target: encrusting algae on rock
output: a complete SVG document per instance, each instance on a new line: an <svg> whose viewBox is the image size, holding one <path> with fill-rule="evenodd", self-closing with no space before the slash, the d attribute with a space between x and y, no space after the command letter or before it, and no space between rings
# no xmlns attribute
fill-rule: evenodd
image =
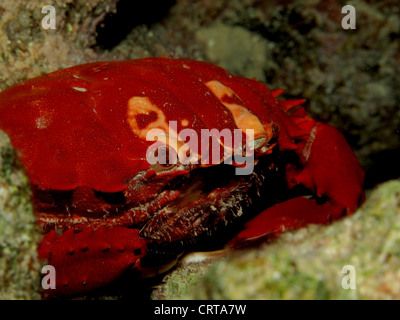
<svg viewBox="0 0 400 320"><path fill-rule="evenodd" d="M40 266L36 251L37 244L39 240L39 233L37 229L35 218L32 211L29 183L16 157L15 152L11 147L8 137L2 132L0 132L0 214L0 300L15 299L40 299L39 289L40 285Z"/></svg>
<svg viewBox="0 0 400 320"><path fill-rule="evenodd" d="M397 299L400 295L400 250L400 181L394 180L379 186L372 191L366 202L354 215L328 226L313 226L294 232L284 234L275 244L265 246L218 262L207 271L205 275L184 290L178 292L165 290L164 294L172 294L162 297L166 299ZM356 289L344 289L342 285L348 283L347 272L342 272L343 266L354 266ZM170 277L168 281L180 281L175 277ZM174 286L167 281L168 288Z"/></svg>

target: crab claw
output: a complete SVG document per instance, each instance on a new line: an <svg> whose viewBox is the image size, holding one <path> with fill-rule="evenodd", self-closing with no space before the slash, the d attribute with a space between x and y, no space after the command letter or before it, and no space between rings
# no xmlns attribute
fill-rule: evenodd
<svg viewBox="0 0 400 320"><path fill-rule="evenodd" d="M146 245L145 241L139 237L139 230L120 227L106 228L102 227L95 230L91 228L85 230L81 232L75 233L73 229L69 229L60 235L56 235L55 231L46 234L39 246L38 250L39 258L47 261L47 265L52 265L55 269L55 289L46 289L44 295L48 298L52 298L58 296L70 296L75 294L89 291L100 287L111 282L117 278L125 271L131 268L135 269L139 267L141 257L146 253Z"/></svg>
<svg viewBox="0 0 400 320"><path fill-rule="evenodd" d="M325 224L330 222L341 215L343 211L341 207L328 202L319 205L316 200L303 197L297 197L274 205L265 210L244 225L244 229L226 244L229 247L241 247L250 244L259 243L277 236L283 232L304 227L309 224Z"/></svg>
<svg viewBox="0 0 400 320"><path fill-rule="evenodd" d="M348 213L353 213L364 199L363 185L364 181L364 172L351 148L340 131L329 125L317 121L303 147L299 152L301 165L303 167L298 174L294 175L289 170L287 176L289 183L296 184L301 184L312 191L318 197L327 197L333 203L343 208Z"/></svg>
<svg viewBox="0 0 400 320"><path fill-rule="evenodd" d="M342 134L335 128L329 125L318 122L306 117L303 122L296 123L298 126L311 132L307 139L299 143L299 148L297 152L299 156L299 162L295 165L291 164L286 167L287 185L292 188L300 184L309 189L314 197L310 199L303 197L293 198L270 207L248 222L237 236L229 242L227 246L236 246L262 239L269 238L286 230L299 228L311 224L319 224L328 223L335 219L354 212L364 199L363 185L364 181L364 173L356 157Z"/></svg>

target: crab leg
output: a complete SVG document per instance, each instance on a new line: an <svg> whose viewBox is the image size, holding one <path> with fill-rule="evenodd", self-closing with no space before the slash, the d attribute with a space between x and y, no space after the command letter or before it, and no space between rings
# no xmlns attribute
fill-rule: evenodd
<svg viewBox="0 0 400 320"><path fill-rule="evenodd" d="M47 289L45 293L46 297L64 296L68 296L98 288L107 284L119 277L126 270L139 268L140 262L140 258L146 253L146 245L145 241L139 237L139 230L120 227L106 228L102 227L95 230L92 227L81 232L75 233L73 229L69 229L60 235L56 235L56 231L52 231L45 236L39 246L38 251L40 259L47 260L47 263L55 268L56 274L56 289Z"/></svg>

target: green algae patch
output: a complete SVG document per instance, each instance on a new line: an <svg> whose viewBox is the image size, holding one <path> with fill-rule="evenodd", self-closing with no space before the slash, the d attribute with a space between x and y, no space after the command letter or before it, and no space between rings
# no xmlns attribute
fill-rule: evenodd
<svg viewBox="0 0 400 320"><path fill-rule="evenodd" d="M39 233L36 226L31 204L29 182L16 157L15 152L12 148L6 135L0 131L0 167L1 171L0 178L0 300L13 299L40 299L40 264L38 260L36 250L39 237Z"/></svg>

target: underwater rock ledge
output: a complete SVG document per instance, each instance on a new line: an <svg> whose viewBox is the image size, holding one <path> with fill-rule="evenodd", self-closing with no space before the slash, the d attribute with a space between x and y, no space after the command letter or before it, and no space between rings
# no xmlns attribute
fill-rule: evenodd
<svg viewBox="0 0 400 320"><path fill-rule="evenodd" d="M207 269L202 269L197 279L185 287L182 283L186 282L185 272L178 268L173 275L168 276L162 290L162 295L153 294L153 298L176 299L377 299L395 299L400 297L400 227L400 180L392 180L376 187L369 195L366 202L355 214L329 226L313 226L285 234L275 243L219 261ZM349 273L342 273L342 268L347 265L354 265L356 277L356 289L343 289L342 280Z"/></svg>

